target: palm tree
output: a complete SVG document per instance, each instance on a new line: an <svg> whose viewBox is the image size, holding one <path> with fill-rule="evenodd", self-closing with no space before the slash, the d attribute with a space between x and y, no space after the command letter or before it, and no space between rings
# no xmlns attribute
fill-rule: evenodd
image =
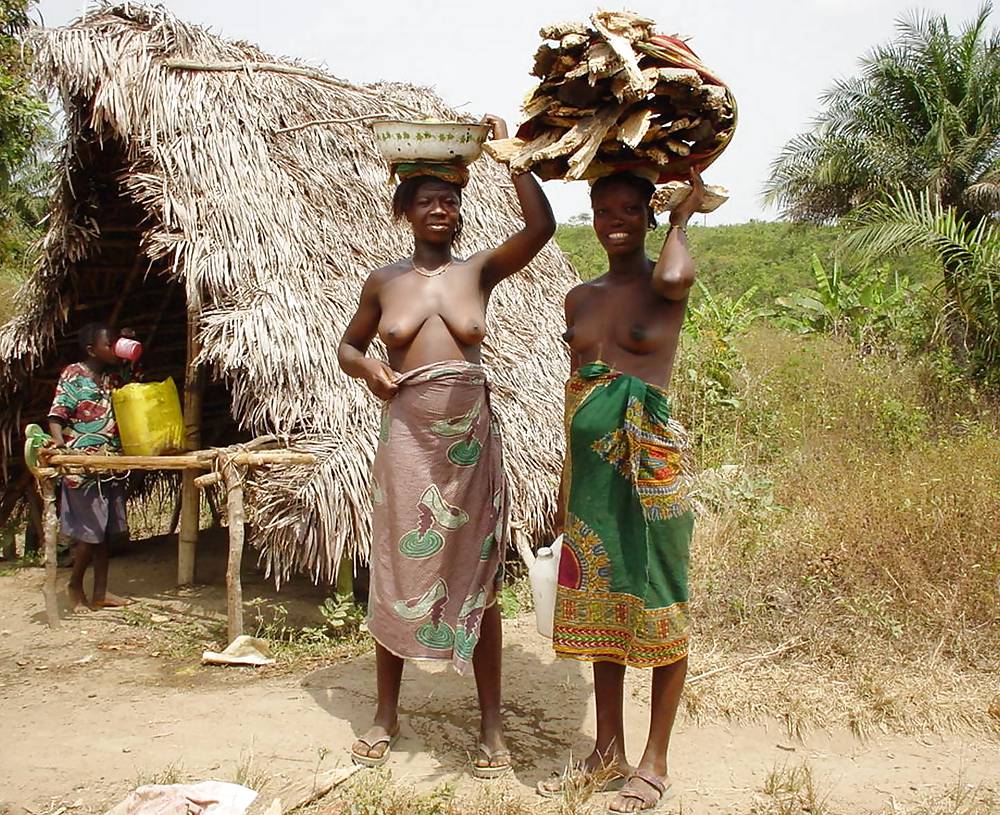
<svg viewBox="0 0 1000 815"><path fill-rule="evenodd" d="M919 194L925 192L971 224L1000 213L1000 35L987 29L992 6L989 2L955 35L944 16L917 15L898 21L898 35L892 42L878 47L862 60L859 76L839 81L820 98L825 108L809 131L789 141L773 164L764 199L781 207L785 215L797 220L824 222L835 220L866 202L886 200L901 188Z"/></svg>
<svg viewBox="0 0 1000 815"><path fill-rule="evenodd" d="M973 372L979 378L996 377L1000 370L1000 226L985 216L972 225L954 206L944 206L942 199L925 190L918 196L906 189L900 189L896 194L861 208L849 221L851 232L845 242L847 248L868 260L907 253L915 249L929 250L938 257L946 272L945 279L949 295L943 316L953 348L961 349Z"/></svg>

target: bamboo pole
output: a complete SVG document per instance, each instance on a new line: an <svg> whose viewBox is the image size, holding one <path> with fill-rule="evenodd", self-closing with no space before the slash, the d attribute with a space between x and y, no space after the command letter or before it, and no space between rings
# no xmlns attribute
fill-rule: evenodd
<svg viewBox="0 0 1000 815"><path fill-rule="evenodd" d="M317 462L314 454L282 450L246 452L238 452L226 457L238 466L292 465L308 465Z"/></svg>
<svg viewBox="0 0 1000 815"><path fill-rule="evenodd" d="M44 506L43 517L44 550L45 558L45 576L43 588L47 622L50 628L60 627L56 584L57 574L57 543L58 521L56 508L55 483L53 478L40 479L39 486Z"/></svg>
<svg viewBox="0 0 1000 815"><path fill-rule="evenodd" d="M243 606L241 570L245 531L245 518L243 484L243 471L229 460L223 466L222 472L226 488L229 541L229 553L226 580L227 592L228 639L230 643L237 637L243 634Z"/></svg>
<svg viewBox="0 0 1000 815"><path fill-rule="evenodd" d="M184 393L184 417L186 436L186 449L197 450L200 445L202 404L204 380L200 367L194 364L201 349L197 328L197 322L200 310L198 298L189 291L187 301L187 352ZM193 469L186 469L182 476L182 505L180 529L178 537L178 585L188 585L195 582L196 555L199 527L201 494L194 483L195 473Z"/></svg>
<svg viewBox="0 0 1000 815"><path fill-rule="evenodd" d="M200 489L206 489L222 481L222 475L218 471L214 471L207 474L199 476L194 480L195 485Z"/></svg>
<svg viewBox="0 0 1000 815"><path fill-rule="evenodd" d="M385 119L392 118L391 114L383 113L376 113L346 118L332 118L311 120L295 125L274 130L275 135L294 132L311 127L338 124L356 123L372 119Z"/></svg>
<svg viewBox="0 0 1000 815"><path fill-rule="evenodd" d="M239 466L294 465L304 465L316 463L314 454L283 450L266 450L255 452L235 452L231 454L216 449L205 451L193 451L187 454L152 456L115 456L78 453L62 453L48 454L42 451L42 459L49 468L73 468L91 471L158 470L207 470L212 468L216 459L221 455Z"/></svg>
<svg viewBox="0 0 1000 815"><path fill-rule="evenodd" d="M239 72L249 76L256 72L271 73L302 77L335 87L343 91L357 94L359 89L347 82L318 70L272 62L232 61L209 63L179 58L165 59L162 64L168 69L204 72ZM418 116L425 115L416 108L395 101L395 106Z"/></svg>
<svg viewBox="0 0 1000 815"><path fill-rule="evenodd" d="M243 450L249 451L269 449L280 446L281 441L279 437L273 434L269 434L256 437L248 442L238 446Z"/></svg>
<svg viewBox="0 0 1000 815"><path fill-rule="evenodd" d="M53 467L64 467L84 469L90 471L162 470L208 469L211 465L210 461L203 460L192 454L153 456L119 456L64 453L45 457L45 463Z"/></svg>

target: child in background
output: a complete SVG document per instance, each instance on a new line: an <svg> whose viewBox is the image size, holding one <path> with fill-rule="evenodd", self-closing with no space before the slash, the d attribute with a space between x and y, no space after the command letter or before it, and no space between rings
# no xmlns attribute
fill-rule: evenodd
<svg viewBox="0 0 1000 815"><path fill-rule="evenodd" d="M79 330L79 344L82 360L66 367L61 373L48 417L50 434L56 446L82 453L114 455L121 453L121 444L112 404L112 392L136 376L134 370L115 355L112 346L112 332L106 324L90 323ZM71 540L74 551L73 569L68 590L73 611L121 606L127 601L107 592L110 542L128 536L125 500L126 476L109 473L63 476L60 509L60 525L63 535ZM94 573L93 595L89 604L83 586L86 569L92 562ZM134 336L131 331L123 330L122 336Z"/></svg>

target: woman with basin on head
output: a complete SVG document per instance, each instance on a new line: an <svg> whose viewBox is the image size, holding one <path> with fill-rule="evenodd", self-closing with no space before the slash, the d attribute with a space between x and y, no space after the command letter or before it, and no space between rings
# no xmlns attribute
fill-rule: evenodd
<svg viewBox="0 0 1000 815"><path fill-rule="evenodd" d="M633 173L620 173L600 178L591 189L594 229L607 256L608 270L603 276L573 288L565 297L566 339L571 351L571 375L566 387L567 450L556 526L565 535L560 557L553 640L557 655L593 662L597 728L595 748L578 768L608 789L621 790L608 806L611 813L656 810L667 794L667 748L687 669L687 571L693 520L688 503L687 444L683 428L672 420L666 395L694 273L685 230L689 218L701 205L705 191L699 173L691 172L692 192L671 214L669 230L656 262L646 256L646 230L657 225L650 205L654 183ZM623 685L626 666L652 669L650 725L644 752L636 768L628 764L624 748ZM546 797L561 793L566 777L540 782L537 790Z"/></svg>
<svg viewBox="0 0 1000 815"><path fill-rule="evenodd" d="M394 217L408 220L415 240L412 254L370 273L339 348L339 364L348 375L363 380L376 396L385 401L373 474L373 531L368 628L376 641L377 703L373 726L352 746L352 760L367 767L384 764L399 730L397 712L404 659L449 660L459 673L474 670L481 716L478 753L472 768L478 777L493 778L510 768L510 755L505 745L500 708L501 622L496 596L500 564L507 538L507 492L503 477L501 440L491 412L486 374L480 362L488 302L495 286L527 265L555 232L554 217L539 184L527 173L513 178L525 226L500 246L461 259L452 251L462 228L462 194L469 172L462 164L396 164L399 181L393 200ZM377 334L388 348L388 364L365 354ZM496 116L485 117L496 139L507 138L506 124Z"/></svg>

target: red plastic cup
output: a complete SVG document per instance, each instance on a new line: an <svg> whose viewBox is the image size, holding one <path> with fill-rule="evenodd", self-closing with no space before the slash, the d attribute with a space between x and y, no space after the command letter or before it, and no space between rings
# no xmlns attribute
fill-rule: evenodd
<svg viewBox="0 0 1000 815"><path fill-rule="evenodd" d="M124 337L120 337L115 342L112 349L116 356L124 360L135 362L141 357L143 350L142 344L135 340Z"/></svg>

